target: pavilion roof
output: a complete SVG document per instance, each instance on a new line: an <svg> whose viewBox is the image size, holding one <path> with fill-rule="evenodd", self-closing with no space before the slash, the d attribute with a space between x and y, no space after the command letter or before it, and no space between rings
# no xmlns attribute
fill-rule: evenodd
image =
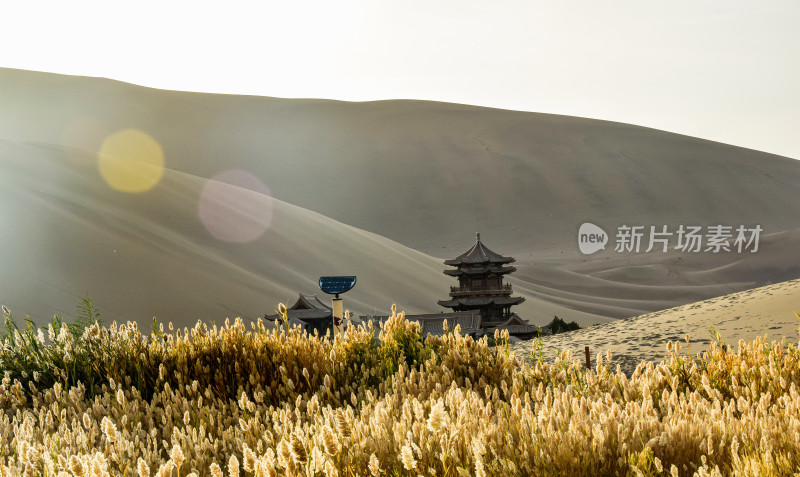
<svg viewBox="0 0 800 477"><path fill-rule="evenodd" d="M543 331L539 326L532 325L523 320L520 316L515 313L512 313L508 320L496 326L487 329L485 333L490 334L496 330L502 331L507 330L510 335L527 335Z"/></svg>
<svg viewBox="0 0 800 477"><path fill-rule="evenodd" d="M454 298L450 300L442 300L438 301L438 304L444 307L469 306L484 306L492 304L501 305L515 305L523 302L526 298L522 297L489 296L487 297L464 297Z"/></svg>
<svg viewBox="0 0 800 477"><path fill-rule="evenodd" d="M327 305L320 301L317 295L305 295L301 293L298 299L292 306L288 308L289 311L294 310L326 310L330 313L332 309Z"/></svg>
<svg viewBox="0 0 800 477"><path fill-rule="evenodd" d="M506 330L511 335L521 335L537 333L541 332L541 329L539 327L531 325L500 325L495 327L487 329L486 334L490 335L494 333L495 329L502 331Z"/></svg>
<svg viewBox="0 0 800 477"><path fill-rule="evenodd" d="M445 274L450 276L471 275L481 275L486 273L503 274L511 273L516 271L516 267L510 266L482 266L482 267L450 269L444 271Z"/></svg>
<svg viewBox="0 0 800 477"><path fill-rule="evenodd" d="M328 318L332 319L332 313L330 310L308 309L295 309L291 310L287 310L287 316L290 321L294 319L301 320L316 320ZM276 314L265 315L265 318L269 320L280 320L280 315Z"/></svg>
<svg viewBox="0 0 800 477"><path fill-rule="evenodd" d="M490 263L499 264L510 263L516 260L514 258L502 256L488 249L481 241L479 232L476 236L476 244L466 252L458 256L456 259L443 261L447 265L458 266L462 265Z"/></svg>

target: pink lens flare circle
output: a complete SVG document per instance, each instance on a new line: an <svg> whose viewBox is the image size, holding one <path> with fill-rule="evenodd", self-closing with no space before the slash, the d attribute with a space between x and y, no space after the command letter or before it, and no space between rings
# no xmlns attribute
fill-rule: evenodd
<svg viewBox="0 0 800 477"><path fill-rule="evenodd" d="M206 182L201 193L199 205L199 218L212 236L221 241L232 243L246 243L258 239L269 227L272 219L273 203L268 187L252 174L241 170L231 170L216 175Z"/></svg>

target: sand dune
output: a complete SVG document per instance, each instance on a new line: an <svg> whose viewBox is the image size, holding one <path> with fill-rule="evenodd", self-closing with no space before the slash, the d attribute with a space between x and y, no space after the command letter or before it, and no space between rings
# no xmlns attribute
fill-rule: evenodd
<svg viewBox="0 0 800 477"><path fill-rule="evenodd" d="M800 322L794 312L800 312L800 280L793 280L702 301L549 337L543 339L545 356L552 359L553 353L565 349L573 349L573 355L583 360L584 347L589 346L593 363L597 353L611 351L613 360L629 373L641 359L658 362L665 356L667 341L682 340L682 350L695 354L706 349L713 338L709 331L712 327L718 332L725 343L736 346L739 340L749 341L766 334L769 341L785 338L791 342L797 342L800 335ZM523 342L512 345L513 350L528 356L532 348L531 342ZM690 347L686 348L685 335L690 336Z"/></svg>
<svg viewBox="0 0 800 477"><path fill-rule="evenodd" d="M2 241L3 245L1 285L3 303L20 315L27 313L40 322L57 313L70 315L79 296L91 295L107 320L134 320L146 325L153 316L185 326L199 319L220 322L227 316L252 318L273 312L279 302L294 301L298 292L320 293L315 280L320 276L340 273L357 274L360 284L345 296L347 308L371 313L376 306L385 313L393 302L412 312L426 311L448 288L438 260L371 233L343 225L325 217L275 199L255 197L251 200L268 200L274 209L271 224L262 237L248 244L228 244L210 237L197 215L198 202L205 179L168 170L161 185L146 195L130 196L112 190L102 181L93 155L49 146L18 144L0 141L4 187Z"/></svg>
<svg viewBox="0 0 800 477"><path fill-rule="evenodd" d="M0 86L5 102L0 127L6 139L65 144L96 151L105 135L131 126L152 134L165 148L167 167L206 178L233 166L259 175L277 198L386 237L435 256L445 257L469 247L477 225L491 245L524 261L580 256L575 241L579 224L588 220L610 229L622 224L669 225L696 223L762 224L766 235L800 227L796 205L800 192L800 165L796 160L642 127L597 120L420 101L384 101L360 103L214 95L155 90L107 80L2 70Z"/></svg>
<svg viewBox="0 0 800 477"><path fill-rule="evenodd" d="M319 293L318 276L355 273L359 284L345 296L345 306L358 314L388 312L392 303L409 313L438 312L437 300L447 296L451 280L442 273L442 261L372 233L360 230L279 200L231 188L231 194L248 194L248 200L269 202L273 210L270 226L258 240L244 244L225 243L211 236L199 217L198 206L206 179L168 169L161 185L144 195L127 195L108 188L97 169L95 155L84 151L43 144L21 144L0 140L0 169L4 182L4 199L0 205L4 225L0 230L3 247L0 280L1 301L19 315L28 314L40 323L56 314L71 316L80 296L92 296L107 321L136 321L148 327L152 317L189 327L199 319L220 322L226 317L254 318L274 311L279 302L293 302L299 293ZM548 302L547 298L530 297L520 309L522 314L545 313L542 317L569 314L569 308Z"/></svg>
<svg viewBox="0 0 800 477"><path fill-rule="evenodd" d="M442 274L441 259L454 257L471 246L477 228L491 249L517 258L519 269L511 283L527 300L517 312L535 323L546 324L554 314L585 324L635 315L800 276L795 250L800 243L800 161L637 126L595 120L419 101L388 101L357 103L197 94L149 89L113 81L0 69L0 138L14 144L33 143L76 148L93 154L110 134L132 127L151 135L163 147L168 180L197 184L233 169L247 171L264 183L281 207L292 206L330 218L334 228L370 232L404 247L401 261L414 249L428 258L418 277L419 300L385 288L386 302L409 300L409 312L436 312L450 282ZM763 226L764 233L758 254L615 253L612 246L589 257L578 253L577 227L588 220L611 233L621 224L676 227L681 224ZM280 267L277 257L293 256L291 250L273 246L271 268L258 267L268 244L256 241L251 247L226 246L225 257L236 256L242 283L259 276L284 293L315 290L298 283L309 283L318 275L316 268ZM186 205L185 215L160 216L156 193L136 220L156 221L175 240L198 240L206 231L194 231L195 211ZM39 260L28 272L40 277L42 270L60 278L47 281L58 288L72 280L66 263ZM7 247L2 258L21 266L20 256L35 260L34 244L53 248L52 240L27 240L27 255ZM94 231L90 211L95 203L69 209L75 223ZM242 292L236 286L223 300L231 313L241 311ZM155 248L162 247L162 237L141 231L137 236ZM5 149L2 168L7 166L16 149ZM64 230L39 227L34 230L45 235ZM59 208L40 197L42 210ZM297 216L310 229L317 223ZM133 285L139 273L134 269L128 281ZM19 216L6 214L3 221L17 221ZM388 307L364 300L366 306ZM130 231L140 226L131 218Z"/></svg>
<svg viewBox="0 0 800 477"><path fill-rule="evenodd" d="M762 236L759 252L742 254L684 253L672 250L666 253L632 255L620 254L593 259L540 262L532 265L520 265L515 284L520 293L526 296L546 296L548 302L556 303L592 316L624 318L726 294L786 280L800 276L800 262L795 251L800 244L800 228Z"/></svg>

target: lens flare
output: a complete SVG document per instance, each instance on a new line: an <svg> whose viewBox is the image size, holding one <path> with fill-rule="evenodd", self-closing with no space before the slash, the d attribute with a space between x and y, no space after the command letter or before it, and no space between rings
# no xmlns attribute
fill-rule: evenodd
<svg viewBox="0 0 800 477"><path fill-rule="evenodd" d="M164 155L163 150L159 143L149 135L136 129L127 129L116 133L106 138L101 147L99 154L98 165L102 176L109 186L119 191L129 193L140 193L150 190L158 184L164 173Z"/></svg>
<svg viewBox="0 0 800 477"><path fill-rule="evenodd" d="M246 243L257 239L265 232L271 223L273 204L269 189L258 178L247 172L239 170L232 170L218 174L206 183L201 194L199 206L199 217L210 234L219 240L232 243Z"/></svg>

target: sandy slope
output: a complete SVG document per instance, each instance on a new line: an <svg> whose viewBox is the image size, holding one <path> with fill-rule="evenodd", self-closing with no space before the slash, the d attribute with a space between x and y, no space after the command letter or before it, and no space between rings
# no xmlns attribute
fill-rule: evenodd
<svg viewBox="0 0 800 477"><path fill-rule="evenodd" d="M533 322L544 324L555 314L584 324L626 317L800 276L796 251L800 241L800 161L631 125L594 120L419 101L390 101L359 103L195 94L155 90L112 81L0 69L0 138L16 143L33 142L97 151L105 137L124 128L137 128L153 136L163 146L170 175L181 173L204 180L229 169L242 169L259 177L277 199L377 235L437 258L451 258L472 246L475 228L480 228L486 244L495 251L517 257L519 270L511 281L527 301L518 311ZM579 225L590 220L612 233L620 224L668 226L673 230L680 224L762 225L765 234L758 254L615 253L612 246L590 257L579 254L576 237ZM421 285L420 312L439 312L434 301L446 295L447 277L436 277L435 292ZM281 274L260 270L270 281L300 291ZM232 253L253 260L266 252L261 248ZM294 270L308 278L317 270ZM11 248L2 259L17 259ZM233 292L228 303L240 298Z"/></svg>
<svg viewBox="0 0 800 477"><path fill-rule="evenodd" d="M438 257L458 253L471 244L476 226L476 213L486 241L523 261L578 256L575 240L579 224L590 220L610 230L621 224L659 225L732 223L761 224L769 234L800 227L796 206L800 193L800 163L787 158L632 125L588 119L421 101L384 101L360 103L214 95L155 90L107 80L54 75L0 69L0 91L3 101L0 130L6 139L65 144L95 151L105 136L122 128L137 127L154 136L165 148L168 167L206 178L233 166L258 174L277 198L386 237Z"/></svg>
<svg viewBox="0 0 800 477"><path fill-rule="evenodd" d="M0 140L4 186L2 241L3 249L0 283L3 303L19 314L28 313L40 321L58 313L72 313L77 296L89 293L103 310L106 320L134 319L146 325L152 316L183 325L193 324L197 319L222 321L226 316L250 318L273 312L278 303L296 299L297 292L318 293L316 279L323 274L352 273L359 277L359 285L346 296L346 306L365 312L379 306L385 312L395 299L398 305L419 313L444 294L448 284L437 260L371 233L340 224L319 214L271 198L273 213L271 226L260 239L248 244L228 244L212 238L197 217L198 198L205 180L184 173L168 172L160 185L148 194L131 196L111 190L102 180L91 155L42 145L11 144Z"/></svg>
<svg viewBox="0 0 800 477"><path fill-rule="evenodd" d="M107 322L133 320L149 327L152 316L184 326L193 325L197 319L220 322L226 317L254 318L274 311L279 302L294 302L298 292L320 294L323 300L329 299L317 289L318 276L352 273L358 277L358 286L344 296L346 307L360 314L388 311L393 302L408 313L440 312L435 300L447 297L451 280L442 273L442 261L372 233L360 230L279 200L244 191L254 201L267 201L273 209L271 225L257 241L237 245L215 239L204 227L198 215L198 202L207 180L185 173L168 170L161 184L144 195L128 195L113 190L101 179L93 153L41 144L21 144L0 140L0 172L3 182L0 270L0 300L19 317L27 314L40 323L57 314L71 316L80 296L90 295L100 307ZM543 305L533 298L521 309L529 313ZM553 313L566 314L567 308L556 306Z"/></svg>
<svg viewBox="0 0 800 477"><path fill-rule="evenodd" d="M682 340L682 351L686 350L685 335L690 336L690 350L693 354L705 350L713 337L709 331L713 326L725 342L735 346L739 340L749 341L758 336L768 335L768 341L786 339L797 343L800 322L793 312L800 312L800 280L792 280L681 306L614 322L590 327L572 332L544 338L545 356L565 348L573 350L573 355L583 360L584 346L589 346L593 362L598 352L612 351L612 360L629 372L640 360L660 361L665 355L667 341ZM513 349L519 353L528 355L533 347L529 341L513 344Z"/></svg>

